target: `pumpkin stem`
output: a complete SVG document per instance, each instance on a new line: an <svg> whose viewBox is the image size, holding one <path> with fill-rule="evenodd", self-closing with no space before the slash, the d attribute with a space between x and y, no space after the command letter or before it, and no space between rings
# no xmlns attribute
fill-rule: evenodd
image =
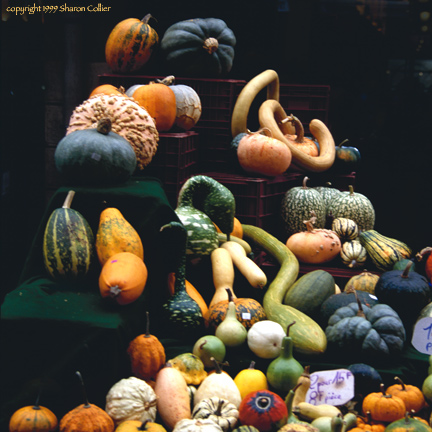
<svg viewBox="0 0 432 432"><path fill-rule="evenodd" d="M147 419L142 422L142 423L138 428L139 431L145 431L146 429L147 424L150 422L150 419Z"/></svg>
<svg viewBox="0 0 432 432"><path fill-rule="evenodd" d="M91 407L90 406L86 392L83 379L81 373L78 371L76 371L76 375L77 375L80 381L82 392L83 397L84 401L84 406L87 408Z"/></svg>
<svg viewBox="0 0 432 432"><path fill-rule="evenodd" d="M409 260L402 274L401 275L402 278L408 278L409 276L410 268L412 267L413 263L411 260Z"/></svg>
<svg viewBox="0 0 432 432"><path fill-rule="evenodd" d="M175 81L175 77L174 75L170 75L162 79L157 79L156 82L159 83L164 84L168 86L173 85Z"/></svg>
<svg viewBox="0 0 432 432"><path fill-rule="evenodd" d="M351 196L354 195L354 189L353 185L350 185L348 186L349 192Z"/></svg>
<svg viewBox="0 0 432 432"><path fill-rule="evenodd" d="M100 133L104 135L108 135L111 130L111 126L112 124L110 119L108 118L102 118L98 121L96 129L98 133Z"/></svg>
<svg viewBox="0 0 432 432"><path fill-rule="evenodd" d="M300 144L304 142L304 128L302 124L299 119L292 114L288 117L290 122L294 125L296 138L295 142Z"/></svg>
<svg viewBox="0 0 432 432"><path fill-rule="evenodd" d="M145 24L147 24L152 17L157 23L157 21L155 17L153 17L150 13L146 15L145 15L141 21L142 22Z"/></svg>
<svg viewBox="0 0 432 432"><path fill-rule="evenodd" d="M208 52L210 54L212 54L218 50L219 43L217 39L215 38L210 37L205 40L203 46L204 50Z"/></svg>
<svg viewBox="0 0 432 432"><path fill-rule="evenodd" d="M389 398L393 397L391 396L393 395L386 393L386 391L384 383L380 383L380 391L382 392L383 396L384 397Z"/></svg>
<svg viewBox="0 0 432 432"><path fill-rule="evenodd" d="M358 307L358 309L357 316L365 318L365 314L363 309L362 304L359 298L355 289L354 288L353 292L355 296Z"/></svg>
<svg viewBox="0 0 432 432"><path fill-rule="evenodd" d="M341 146L350 140L346 139L342 141L338 146L339 148L343 147Z"/></svg>
<svg viewBox="0 0 432 432"><path fill-rule="evenodd" d="M416 254L416 258L420 263L424 258L424 257L432 253L432 247L428 247L424 248L419 252Z"/></svg>
<svg viewBox="0 0 432 432"><path fill-rule="evenodd" d="M307 186L307 182L309 179L309 177L305 176L303 180L302 185L303 189L307 189L308 188Z"/></svg>
<svg viewBox="0 0 432 432"><path fill-rule="evenodd" d="M395 381L399 382L397 383L401 385L402 389L402 391L405 391L406 389L406 387L404 383L401 378L396 376L395 378L394 376Z"/></svg>
<svg viewBox="0 0 432 432"><path fill-rule="evenodd" d="M233 302L234 300L233 296L232 291L230 288L226 288L226 289L228 296L228 302Z"/></svg>
<svg viewBox="0 0 432 432"><path fill-rule="evenodd" d="M75 194L75 191L71 190L67 192L68 193L62 206L62 208L67 208L68 210L71 206L71 204Z"/></svg>
<svg viewBox="0 0 432 432"><path fill-rule="evenodd" d="M317 218L316 214L313 210L309 213L311 213L311 218L308 220L303 222L306 226L308 232L312 232L314 229L314 225L316 222Z"/></svg>
<svg viewBox="0 0 432 432"><path fill-rule="evenodd" d="M248 368L249 369L253 369L251 370L255 369L255 366L256 362L253 360L252 360Z"/></svg>
<svg viewBox="0 0 432 432"><path fill-rule="evenodd" d="M222 369L218 361L213 357L211 357L210 360L211 361L214 363L215 367L215 373L220 374L222 373Z"/></svg>
<svg viewBox="0 0 432 432"><path fill-rule="evenodd" d="M222 411L223 405L225 401L225 400L221 398L219 398L218 403L218 405L215 411L215 413L217 416L221 416L222 415Z"/></svg>
<svg viewBox="0 0 432 432"><path fill-rule="evenodd" d="M291 326L292 326L297 323L295 322L297 321L294 321L288 325L287 328L286 336L289 337L289 333Z"/></svg>

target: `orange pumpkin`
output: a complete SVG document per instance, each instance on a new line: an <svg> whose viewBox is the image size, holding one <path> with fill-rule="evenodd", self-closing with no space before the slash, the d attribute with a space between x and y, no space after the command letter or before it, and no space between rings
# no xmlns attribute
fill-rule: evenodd
<svg viewBox="0 0 432 432"><path fill-rule="evenodd" d="M315 214L309 221L304 221L307 227L307 231L298 232L291 235L285 244L301 263L313 263L318 264L328 262L332 260L339 255L342 247L341 242L337 234L331 230L320 228L313 228L316 218Z"/></svg>
<svg viewBox="0 0 432 432"><path fill-rule="evenodd" d="M387 393L383 384L381 383L380 387L381 391L370 393L364 397L362 404L362 409L364 413L370 412L371 419L374 421L385 422L389 423L404 417L406 412L406 407L404 401L400 398Z"/></svg>
<svg viewBox="0 0 432 432"><path fill-rule="evenodd" d="M234 223L232 232L230 234L238 238L243 238L243 228L241 223L238 218L234 217ZM222 232L219 227L215 224L214 224L218 233L222 233Z"/></svg>
<svg viewBox="0 0 432 432"><path fill-rule="evenodd" d="M284 133L285 138L293 145L301 151L306 154L313 156L318 156L319 152L317 144L314 140L304 136L304 128L302 124L298 118L291 114L291 115L281 121L281 129L283 128L283 124L289 122L294 126L295 130L295 134Z"/></svg>
<svg viewBox="0 0 432 432"><path fill-rule="evenodd" d="M148 276L148 271L146 266L142 259L133 253L129 252L119 252L108 259L103 266L99 278L99 285L100 293L103 298L111 298L121 305L126 305L132 303L140 297L145 288Z"/></svg>
<svg viewBox="0 0 432 432"><path fill-rule="evenodd" d="M55 414L49 409L39 405L36 401L36 404L32 406L26 406L19 409L13 413L9 421L9 432L51 432L57 430L58 420Z"/></svg>
<svg viewBox="0 0 432 432"><path fill-rule="evenodd" d="M417 260L420 261L424 262L425 268L425 272L426 276L431 283L432 281L432 247L427 247L423 249L416 255Z"/></svg>
<svg viewBox="0 0 432 432"><path fill-rule="evenodd" d="M148 14L141 20L134 18L125 19L117 24L111 32L108 37L105 48L105 54L106 62L113 71L117 73L128 73L136 71L142 68L147 62L159 42L159 38L157 33L148 23L152 16Z"/></svg>
<svg viewBox="0 0 432 432"><path fill-rule="evenodd" d="M108 84L103 84L98 86L93 89L89 96L89 98L99 94L109 95L114 94L124 94L124 88L120 87L120 88L115 87L114 85Z"/></svg>
<svg viewBox="0 0 432 432"><path fill-rule="evenodd" d="M126 420L119 424L115 430L115 432L138 432L142 431L153 432L166 432L166 429L160 424L147 420L143 422L136 420Z"/></svg>
<svg viewBox="0 0 432 432"><path fill-rule="evenodd" d="M349 430L356 432L365 432L363 431L372 432L384 432L386 427L386 423L380 422L376 422L372 420L370 412L369 411L365 413L365 417L361 416L357 416L357 424L355 428Z"/></svg>
<svg viewBox="0 0 432 432"><path fill-rule="evenodd" d="M126 353L129 355L132 371L135 376L148 382L149 382L155 378L158 372L166 362L166 355L164 347L157 337L150 333L150 325L149 312L146 312L146 332L136 337L130 342Z"/></svg>
<svg viewBox="0 0 432 432"><path fill-rule="evenodd" d="M172 128L175 122L177 111L175 94L170 87L162 83L150 82L149 84L139 86L134 92L132 96L150 115L155 120L156 128L159 132L168 131Z"/></svg>
<svg viewBox="0 0 432 432"><path fill-rule="evenodd" d="M417 413L425 407L426 403L425 398L421 389L413 385L405 384L399 377L395 377L397 384L388 387L386 391L393 396L397 396L403 400L406 406L406 411Z"/></svg>

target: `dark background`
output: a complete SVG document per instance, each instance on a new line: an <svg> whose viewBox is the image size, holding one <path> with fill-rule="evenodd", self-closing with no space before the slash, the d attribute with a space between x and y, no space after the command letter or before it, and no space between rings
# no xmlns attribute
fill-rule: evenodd
<svg viewBox="0 0 432 432"><path fill-rule="evenodd" d="M1 188L1 297L14 287L45 205L44 180L45 117L44 106L46 91L54 74L46 69L52 60L62 60L73 78L73 70L88 70L91 63L104 62L104 46L109 33L120 20L132 17L141 18L149 12L156 18L151 23L161 37L170 25L183 19L213 17L224 19L237 37L236 54L233 67L228 77L247 81L266 69L276 69L282 83L331 85L329 125L337 144L346 138L362 153L362 161L357 173L356 190L368 196L374 205L377 213L376 229L383 234L406 242L416 251L423 247L432 245L430 166L432 158L431 126L432 122L432 23L430 17L425 31L418 14L423 10L431 11L431 0L403 1L316 1L312 0L282 1L221 1L213 2L193 1L143 2L110 0L102 5L112 7L109 13L78 13L36 14L25 17L11 16L1 24L1 154L0 158ZM147 75L159 74L157 52L142 72ZM87 98L90 90L84 81L74 96L78 103ZM10 0L9 5L26 5L18 0ZM64 107L64 118L68 118L70 105ZM70 40L74 41L74 54L70 56ZM68 6L88 4L74 0Z"/></svg>

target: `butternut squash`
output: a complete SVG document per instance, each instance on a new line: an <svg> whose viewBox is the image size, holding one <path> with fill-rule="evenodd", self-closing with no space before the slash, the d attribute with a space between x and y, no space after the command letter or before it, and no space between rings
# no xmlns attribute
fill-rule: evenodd
<svg viewBox="0 0 432 432"><path fill-rule="evenodd" d="M155 386L154 390L157 397L157 411L161 419L168 429L172 430L177 422L183 419L191 418L191 406L188 386L185 379L179 370L167 363L158 373L155 380Z"/></svg>
<svg viewBox="0 0 432 432"><path fill-rule="evenodd" d="M311 133L318 142L320 151L318 156L312 156L302 151L287 139L286 134L293 134L292 126L288 122L284 122L288 117L283 108L277 100L268 99L259 107L259 122L261 127L268 128L271 132L273 137L285 143L290 149L292 153L292 164L301 169L311 172L322 172L328 170L333 164L335 160L336 149L333 137L326 125L320 120L314 119L310 122L309 127Z"/></svg>
<svg viewBox="0 0 432 432"><path fill-rule="evenodd" d="M246 255L244 248L237 243L232 241L226 241L228 242L222 243L221 248L226 249L231 256L232 260L234 264L238 269L246 278L252 287L257 288L263 288L267 283L267 279L266 275L262 269L251 259Z"/></svg>
<svg viewBox="0 0 432 432"><path fill-rule="evenodd" d="M280 87L278 74L274 70L268 69L256 76L247 83L240 93L236 101L233 111L231 121L231 132L233 138L240 134L248 131L247 124L247 120L252 103L261 90L267 87L267 99L272 99L279 100Z"/></svg>
<svg viewBox="0 0 432 432"><path fill-rule="evenodd" d="M211 262L212 266L213 280L215 291L209 305L211 307L217 303L228 299L227 291L225 290L230 289L233 299L237 298L233 290L234 278L235 274L233 261L229 252L225 249L219 247L211 252Z"/></svg>

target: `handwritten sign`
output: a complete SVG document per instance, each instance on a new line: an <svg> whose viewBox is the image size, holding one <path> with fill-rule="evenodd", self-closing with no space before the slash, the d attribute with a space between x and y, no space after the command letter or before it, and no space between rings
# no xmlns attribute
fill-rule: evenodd
<svg viewBox="0 0 432 432"><path fill-rule="evenodd" d="M412 341L412 345L420 352L424 354L432 355L432 317L426 317L419 320L415 325L413 332Z"/></svg>
<svg viewBox="0 0 432 432"><path fill-rule="evenodd" d="M345 404L354 397L354 375L347 369L338 369L332 370L315 372L310 375L311 383L306 396L306 402L316 405L327 404L337 406Z"/></svg>

